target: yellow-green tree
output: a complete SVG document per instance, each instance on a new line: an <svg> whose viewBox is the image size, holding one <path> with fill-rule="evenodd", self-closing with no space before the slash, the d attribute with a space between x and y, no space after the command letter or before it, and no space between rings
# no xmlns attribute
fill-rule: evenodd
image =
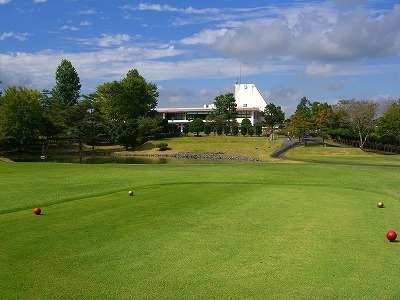
<svg viewBox="0 0 400 300"><path fill-rule="evenodd" d="M11 86L6 89L3 95L0 96L0 129L8 144L19 149L20 150L31 142L38 138L43 128L42 123L42 108L39 100L41 96L40 92L22 87Z"/></svg>

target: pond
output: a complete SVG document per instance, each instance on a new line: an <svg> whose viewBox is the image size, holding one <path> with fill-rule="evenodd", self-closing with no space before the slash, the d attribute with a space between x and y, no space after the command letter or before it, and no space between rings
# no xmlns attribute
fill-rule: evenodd
<svg viewBox="0 0 400 300"><path fill-rule="evenodd" d="M109 156L104 155L86 156L57 155L49 155L42 161L40 155L20 155L18 156L9 156L7 157L15 162L32 162L55 163L68 163L91 164L192 164L211 163L215 164L220 163L232 163L233 161L222 160L202 159L198 159L163 157L151 157L129 156Z"/></svg>

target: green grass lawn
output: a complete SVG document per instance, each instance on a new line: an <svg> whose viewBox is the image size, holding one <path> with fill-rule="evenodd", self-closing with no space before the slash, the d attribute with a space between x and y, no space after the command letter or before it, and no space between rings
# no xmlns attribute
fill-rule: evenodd
<svg viewBox="0 0 400 300"><path fill-rule="evenodd" d="M400 209L399 170L391 167L342 165L260 163L168 165L92 165L41 163L0 163L0 299L398 299L400 295L399 259L400 243L389 243L384 236L389 229L400 231L399 213ZM40 205L43 215L35 216L31 210ZM377 201L384 201L385 209L376 208ZM136 196L128 197L128 190L133 190Z"/></svg>
<svg viewBox="0 0 400 300"><path fill-rule="evenodd" d="M278 139L273 141L265 137L235 136L215 135L203 136L197 137L191 134L186 137L172 138L157 141L150 141L141 146L137 149L133 151L128 151L128 153L139 155L156 154L193 153L203 154L210 153L220 153L226 156L247 157L257 158L266 161L273 161L270 156L274 152L280 147L282 140ZM168 151L160 151L154 146L161 141L168 143Z"/></svg>
<svg viewBox="0 0 400 300"><path fill-rule="evenodd" d="M381 165L396 166L400 167L400 155L386 155L369 152L365 152L358 148L350 147L334 147L310 146L306 147L302 146L303 147L297 147L285 153L285 157L291 159L327 163L335 163L358 164Z"/></svg>

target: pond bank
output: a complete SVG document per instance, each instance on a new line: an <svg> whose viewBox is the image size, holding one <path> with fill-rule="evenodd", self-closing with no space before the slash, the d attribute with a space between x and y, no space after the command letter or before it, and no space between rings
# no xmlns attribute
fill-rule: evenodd
<svg viewBox="0 0 400 300"><path fill-rule="evenodd" d="M189 159L196 159L217 160L221 160L242 161L265 162L265 161L258 158L245 157L235 156L227 156L222 153L207 153L203 154L193 153L175 153L167 154L169 153L157 154L143 154L131 153L119 152L115 152L110 155L113 156L127 156L150 157L164 157L168 158Z"/></svg>

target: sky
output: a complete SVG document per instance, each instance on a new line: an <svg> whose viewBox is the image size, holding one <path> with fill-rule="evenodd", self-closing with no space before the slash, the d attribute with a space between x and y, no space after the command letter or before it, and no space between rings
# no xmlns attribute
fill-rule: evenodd
<svg viewBox="0 0 400 300"><path fill-rule="evenodd" d="M308 0L245 0L167 0L142 1L114 0L0 0L0 91L12 85L22 86L39 90L52 89L55 84L55 72L62 59L69 59L79 75L83 94L95 92L96 87L106 82L123 79L129 70L136 69L149 82L156 83L160 95L158 101L158 108L185 107L201 107L205 104L212 104L217 95L234 92L234 83L255 83L267 102L281 106L287 118L294 112L302 97L306 97L312 102L325 102L333 104L342 99L374 100L379 101L400 99L400 1L384 0Z"/></svg>

